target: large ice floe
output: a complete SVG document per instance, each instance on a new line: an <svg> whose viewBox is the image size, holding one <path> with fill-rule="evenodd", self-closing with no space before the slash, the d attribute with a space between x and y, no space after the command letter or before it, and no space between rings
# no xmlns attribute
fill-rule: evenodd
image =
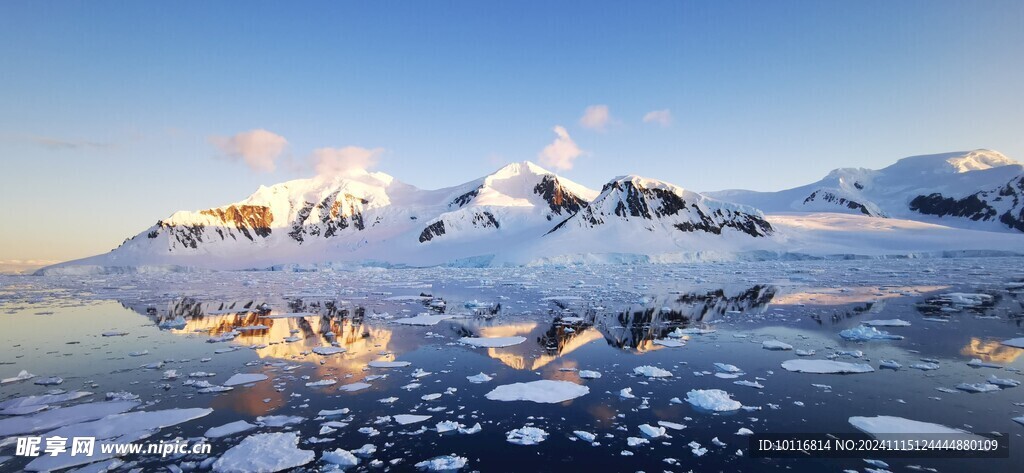
<svg viewBox="0 0 1024 473"><path fill-rule="evenodd" d="M895 416L876 416L872 417L854 416L847 419L851 425L861 431L876 437L883 437L887 434L896 434L900 435L955 434L964 438L980 438L980 437L959 429L949 427L939 424L918 421Z"/></svg>
<svg viewBox="0 0 1024 473"><path fill-rule="evenodd" d="M527 401L539 403L559 403L580 397L589 393L590 389L586 386L566 381L544 380L539 380L525 383L516 383L498 386L484 396L488 399L500 401Z"/></svg>
<svg viewBox="0 0 1024 473"><path fill-rule="evenodd" d="M884 331L880 331L872 326L865 325L861 325L854 328L844 330L839 333L840 337L847 340L854 341L890 340L901 340L905 337L898 335L894 335Z"/></svg>
<svg viewBox="0 0 1024 473"><path fill-rule="evenodd" d="M819 374L849 374L874 372L874 370L870 365L861 363L853 363L831 360L797 359L784 361L781 366L788 371Z"/></svg>
<svg viewBox="0 0 1024 473"><path fill-rule="evenodd" d="M213 471L219 473L271 473L286 470L304 465L314 460L316 454L311 450L303 450L298 447L299 439L297 433L290 432L286 433L269 433L255 434L245 438L242 442L226 451L218 460L213 463Z"/></svg>

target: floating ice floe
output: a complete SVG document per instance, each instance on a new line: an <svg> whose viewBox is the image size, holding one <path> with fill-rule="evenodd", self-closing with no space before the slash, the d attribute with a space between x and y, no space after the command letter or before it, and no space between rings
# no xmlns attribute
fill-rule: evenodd
<svg viewBox="0 0 1024 473"><path fill-rule="evenodd" d="M996 363L986 362L980 359L976 358L968 362L967 365L976 368L993 368L1000 369L1004 366Z"/></svg>
<svg viewBox="0 0 1024 473"><path fill-rule="evenodd" d="M1005 340L999 342L1003 345L1018 348L1024 349L1024 337L1017 338Z"/></svg>
<svg viewBox="0 0 1024 473"><path fill-rule="evenodd" d="M1000 387L994 384L984 383L961 383L956 386L957 389L968 392L977 393L981 393L999 391Z"/></svg>
<svg viewBox="0 0 1024 473"><path fill-rule="evenodd" d="M347 408L340 408L342 409L324 410L320 410L317 415L319 416L328 417L348 414L351 410Z"/></svg>
<svg viewBox="0 0 1024 473"><path fill-rule="evenodd" d="M372 361L368 363L368 366L374 368L393 368L406 367L411 365L411 363L406 361L394 361L378 360L376 361Z"/></svg>
<svg viewBox="0 0 1024 473"><path fill-rule="evenodd" d="M622 389L621 389L618 394L621 398L626 399L632 399L637 397L632 393L632 389L631 387L627 387Z"/></svg>
<svg viewBox="0 0 1024 473"><path fill-rule="evenodd" d="M734 365L725 363L719 363L717 362L713 364L717 370L724 373L742 373L743 371L739 368Z"/></svg>
<svg viewBox="0 0 1024 473"><path fill-rule="evenodd" d="M312 348L312 352L319 355L326 356L338 354L343 353L347 351L345 348L332 346L320 346Z"/></svg>
<svg viewBox="0 0 1024 473"><path fill-rule="evenodd" d="M305 418L301 416L274 415L272 416L260 416L256 418L257 423L266 427L282 427L290 425L298 425L305 421Z"/></svg>
<svg viewBox="0 0 1024 473"><path fill-rule="evenodd" d="M793 346L789 344L776 340L767 340L762 342L762 348L764 349L776 351L783 351L792 350Z"/></svg>
<svg viewBox="0 0 1024 473"><path fill-rule="evenodd" d="M795 359L783 362L782 367L788 371L818 374L851 374L872 372L875 370L868 364L853 363L830 360Z"/></svg>
<svg viewBox="0 0 1024 473"><path fill-rule="evenodd" d="M124 336L128 334L128 332L122 331L106 331L108 332L104 332L100 335L103 337L113 337Z"/></svg>
<svg viewBox="0 0 1024 473"><path fill-rule="evenodd" d="M107 416L128 411L141 404L135 401L111 401L109 402L95 402L48 410L31 415L0 419L0 438L13 435L30 433L53 429L68 425L97 420Z"/></svg>
<svg viewBox="0 0 1024 473"><path fill-rule="evenodd" d="M354 392L366 389L372 386L371 384L363 382L357 382L353 383L347 384L338 388L339 391L350 392Z"/></svg>
<svg viewBox="0 0 1024 473"><path fill-rule="evenodd" d="M528 446L538 444L546 439L548 435L547 432L539 428L526 426L519 429L514 429L506 433L507 442L514 444Z"/></svg>
<svg viewBox="0 0 1024 473"><path fill-rule="evenodd" d="M511 336L509 337L494 337L490 338L476 337L464 337L459 339L459 342L468 345L476 347L495 348L507 347L520 344L526 341L526 338L521 336Z"/></svg>
<svg viewBox="0 0 1024 473"><path fill-rule="evenodd" d="M902 368L902 365L894 360L888 360L884 359L880 361L880 368L898 370Z"/></svg>
<svg viewBox="0 0 1024 473"><path fill-rule="evenodd" d="M398 414L391 417L399 424L401 425L405 425L414 424L428 420L433 416L427 415L399 414Z"/></svg>
<svg viewBox="0 0 1024 473"><path fill-rule="evenodd" d="M667 421L658 421L657 424L663 427L674 430L682 430L686 428L686 425Z"/></svg>
<svg viewBox="0 0 1024 473"><path fill-rule="evenodd" d="M576 374L582 379L597 379L601 378L602 374L600 372L591 370L581 370Z"/></svg>
<svg viewBox="0 0 1024 473"><path fill-rule="evenodd" d="M311 450L302 450L298 448L299 438L295 432L286 433L269 433L255 434L245 438L242 442L226 451L220 458L213 463L213 471L219 473L241 473L258 472L271 473L298 467L307 464L315 459L315 453Z"/></svg>
<svg viewBox="0 0 1024 473"><path fill-rule="evenodd" d="M416 463L415 466L420 469L430 471L452 471L464 468L468 463L468 459L453 454L436 457Z"/></svg>
<svg viewBox="0 0 1024 473"><path fill-rule="evenodd" d="M63 378L56 376L51 377L38 378L33 382L35 385L48 386L53 386L62 384L65 380Z"/></svg>
<svg viewBox="0 0 1024 473"><path fill-rule="evenodd" d="M307 382L305 385L308 387L322 387L331 386L337 383L337 379L324 379L319 381L311 382Z"/></svg>
<svg viewBox="0 0 1024 473"><path fill-rule="evenodd" d="M210 438L220 438L229 436L255 429L258 426L242 420L237 421L208 429L204 434L205 437Z"/></svg>
<svg viewBox="0 0 1024 473"><path fill-rule="evenodd" d="M360 460L352 452L339 448L332 451L326 451L322 453L321 458L323 462L343 468L342 469L359 465Z"/></svg>
<svg viewBox="0 0 1024 473"><path fill-rule="evenodd" d="M141 411L113 414L88 422L69 424L42 435L42 444L46 445L51 438L71 439L77 437L93 437L96 441L94 456L80 455L74 456L70 455L44 456L37 457L25 467L25 471L45 471L58 470L82 464L105 460L113 457L113 453L103 453L105 445L127 443L151 436L160 429L203 417L212 413L214 409L204 408L189 408L185 409L170 409L155 411Z"/></svg>
<svg viewBox="0 0 1024 473"><path fill-rule="evenodd" d="M852 341L894 340L901 340L905 337L898 335L893 335L887 332L881 331L871 326L861 325L860 326L839 332L840 337Z"/></svg>
<svg viewBox="0 0 1024 473"><path fill-rule="evenodd" d="M872 320L862 321L861 323L865 325L876 327L904 327L911 326L911 323L907 321L899 319L882 319L880 320Z"/></svg>
<svg viewBox="0 0 1024 473"><path fill-rule="evenodd" d="M627 437L627 447L633 448L642 445L649 444L650 442L648 439L640 437Z"/></svg>
<svg viewBox="0 0 1024 473"><path fill-rule="evenodd" d="M1020 386L1021 382L1015 379L1003 378L999 378L994 375L992 375L987 379L987 383L1007 388Z"/></svg>
<svg viewBox="0 0 1024 473"><path fill-rule="evenodd" d="M687 393L686 401L697 408L717 412L724 412L737 410L743 407L741 403L732 399L730 394L722 390L713 389L707 390L692 390Z"/></svg>
<svg viewBox="0 0 1024 473"><path fill-rule="evenodd" d="M916 363L909 366L913 369L918 369L924 371L938 370L940 368L939 364L935 363L925 362L920 363Z"/></svg>
<svg viewBox="0 0 1024 473"><path fill-rule="evenodd" d="M636 367L633 370L634 374L647 377L654 378L671 377L674 375L672 373L666 370L652 366L648 365Z"/></svg>
<svg viewBox="0 0 1024 473"><path fill-rule="evenodd" d="M572 433L578 438L584 441L589 443L593 443L596 439L596 435L592 433L584 431L577 430Z"/></svg>
<svg viewBox="0 0 1024 473"><path fill-rule="evenodd" d="M403 325L428 326L433 326L444 320L455 318L457 316L450 314L434 314L424 313L413 317L396 319L391 322L398 324Z"/></svg>
<svg viewBox="0 0 1024 473"><path fill-rule="evenodd" d="M687 329L677 328L668 334L669 337L676 338L681 338L686 335L703 335L713 333L716 331L714 329L698 328L696 327L686 328Z"/></svg>
<svg viewBox="0 0 1024 473"><path fill-rule="evenodd" d="M77 391L67 392L60 389L56 389L43 394L18 397L0 401L0 409L25 407L38 405L47 406L52 404L56 404L92 395L94 393L82 391Z"/></svg>
<svg viewBox="0 0 1024 473"><path fill-rule="evenodd" d="M753 435L753 431L747 428L740 428L734 435L746 436Z"/></svg>
<svg viewBox="0 0 1024 473"><path fill-rule="evenodd" d="M639 426L639 430L646 436L650 438L656 438L664 436L666 433L666 428L662 426L655 427L648 424L643 424Z"/></svg>
<svg viewBox="0 0 1024 473"><path fill-rule="evenodd" d="M652 344L673 348L681 347L685 346L685 342L680 341L675 339L655 339Z"/></svg>
<svg viewBox="0 0 1024 473"><path fill-rule="evenodd" d="M763 389L764 387L762 384L756 381L739 380L732 383L734 384L759 389Z"/></svg>
<svg viewBox="0 0 1024 473"><path fill-rule="evenodd" d="M493 378L481 372L480 374L465 377L470 383L479 384L491 381Z"/></svg>
<svg viewBox="0 0 1024 473"><path fill-rule="evenodd" d="M938 424L917 421L895 416L879 416L871 417L855 416L848 419L849 423L859 430L875 437L886 434L913 434L917 435L932 434L962 434L967 438L981 438L965 431Z"/></svg>
<svg viewBox="0 0 1024 473"><path fill-rule="evenodd" d="M35 377L35 375L30 373L26 370L21 370L17 376L1 379L0 380L0 384L7 384L27 380Z"/></svg>
<svg viewBox="0 0 1024 473"><path fill-rule="evenodd" d="M267 380L269 376L253 373L240 373L234 375L222 384L229 387L233 386L249 384Z"/></svg>
<svg viewBox="0 0 1024 473"><path fill-rule="evenodd" d="M589 393L590 389L586 386L566 381L544 380L539 380L525 383L516 383L499 386L485 395L486 399L501 401L527 401L541 403L559 403L580 397Z"/></svg>
<svg viewBox="0 0 1024 473"><path fill-rule="evenodd" d="M794 354L798 356L811 356L815 355L816 351L814 350L810 350L798 349L794 351Z"/></svg>

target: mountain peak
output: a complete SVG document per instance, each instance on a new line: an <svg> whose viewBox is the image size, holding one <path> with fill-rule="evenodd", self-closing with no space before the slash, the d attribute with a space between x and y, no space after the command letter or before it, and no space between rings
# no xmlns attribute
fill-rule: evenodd
<svg viewBox="0 0 1024 473"><path fill-rule="evenodd" d="M542 175L554 175L555 173L545 169L531 161L526 160L522 161L509 163L488 176L488 177L499 178L503 178L525 174Z"/></svg>
<svg viewBox="0 0 1024 473"><path fill-rule="evenodd" d="M912 156L901 159L884 170L896 171L914 174L960 174L973 171L985 170L1005 166L1022 164L996 151L985 149L978 149L970 151L962 151L936 154Z"/></svg>

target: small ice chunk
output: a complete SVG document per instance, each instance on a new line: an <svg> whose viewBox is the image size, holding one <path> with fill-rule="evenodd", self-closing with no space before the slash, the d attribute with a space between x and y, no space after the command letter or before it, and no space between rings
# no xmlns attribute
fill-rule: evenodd
<svg viewBox="0 0 1024 473"><path fill-rule="evenodd" d="M391 417L399 424L401 425L405 425L414 424L428 420L433 416L427 415L399 414L398 414Z"/></svg>
<svg viewBox="0 0 1024 473"><path fill-rule="evenodd" d="M325 379L313 382L309 382L305 384L308 387L321 387L330 386L336 384L338 380L332 379Z"/></svg>
<svg viewBox="0 0 1024 473"><path fill-rule="evenodd" d="M312 352L322 356L326 356L338 354L343 353L347 351L345 348L332 346L320 346L312 348Z"/></svg>
<svg viewBox="0 0 1024 473"><path fill-rule="evenodd" d="M632 388L631 387L628 387L621 389L618 394L621 398L626 399L632 399L636 397L632 392Z"/></svg>
<svg viewBox="0 0 1024 473"><path fill-rule="evenodd" d="M596 435L592 433L584 431L577 430L572 432L578 438L589 443L593 443L596 439Z"/></svg>
<svg viewBox="0 0 1024 473"><path fill-rule="evenodd" d="M332 451L324 451L320 459L324 462L343 468L357 466L360 460L350 451L339 448Z"/></svg>
<svg viewBox="0 0 1024 473"><path fill-rule="evenodd" d="M578 376L583 379L597 379L601 378L602 374L598 371L586 370L581 370L578 372Z"/></svg>
<svg viewBox="0 0 1024 473"><path fill-rule="evenodd" d="M911 325L911 323L907 321L899 319L885 319L883 320L872 320L862 321L861 323L865 325L876 327L882 326L883 327L906 327Z"/></svg>
<svg viewBox="0 0 1024 473"><path fill-rule="evenodd" d="M783 351L792 350L793 346L789 344L776 340L767 340L762 342L762 348L765 349L775 351Z"/></svg>
<svg viewBox="0 0 1024 473"><path fill-rule="evenodd" d="M339 391L350 392L354 392L366 389L372 386L371 384L363 382L356 382L348 384L339 387Z"/></svg>
<svg viewBox="0 0 1024 473"><path fill-rule="evenodd" d="M740 380L734 382L734 384L753 388L758 389L763 389L764 387L762 384L756 381Z"/></svg>
<svg viewBox="0 0 1024 473"><path fill-rule="evenodd" d="M753 431L747 428L740 428L734 435L746 436L753 435Z"/></svg>
<svg viewBox="0 0 1024 473"><path fill-rule="evenodd" d="M707 390L692 390L687 393L686 401L698 408L716 412L724 412L737 410L743 407L741 403L732 399L730 394L722 390L713 389Z"/></svg>
<svg viewBox="0 0 1024 473"><path fill-rule="evenodd" d="M713 364L717 370L724 373L742 373L743 371L739 368L732 364L720 363L717 362Z"/></svg>
<svg viewBox="0 0 1024 473"><path fill-rule="evenodd" d="M412 364L406 361L396 361L378 360L376 361L372 361L368 363L368 366L374 368L393 368L406 367Z"/></svg>
<svg viewBox="0 0 1024 473"><path fill-rule="evenodd" d="M643 365L645 366L640 366L633 369L634 374L635 374L652 378L670 377L674 375L666 370L652 366L648 365Z"/></svg>
<svg viewBox="0 0 1024 473"><path fill-rule="evenodd" d="M969 392L976 393L981 393L999 391L1000 387L994 384L984 383L961 383L956 386L957 389Z"/></svg>
<svg viewBox="0 0 1024 473"><path fill-rule="evenodd" d="M645 435L650 438L657 438L666 435L666 428L662 426L655 427L648 424L643 424L639 426L639 430Z"/></svg>
<svg viewBox="0 0 1024 473"><path fill-rule="evenodd" d="M415 466L420 469L431 471L454 471L464 468L468 463L468 459L454 454L453 454L436 457L416 463Z"/></svg>
<svg viewBox="0 0 1024 473"><path fill-rule="evenodd" d="M881 331L871 326L861 325L857 327L841 331L839 335L844 339L852 341L894 340L901 340L905 337L898 335L893 335L887 332Z"/></svg>
<svg viewBox="0 0 1024 473"><path fill-rule="evenodd" d="M275 415L273 416L260 416L256 418L257 423L267 427L283 427L289 425L295 425L300 424L306 419L301 416Z"/></svg>
<svg viewBox="0 0 1024 473"><path fill-rule="evenodd" d="M538 444L546 439L548 435L546 431L535 427L525 426L519 429L514 429L508 432L506 436L507 441L514 444L528 446Z"/></svg>
<svg viewBox="0 0 1024 473"><path fill-rule="evenodd" d="M204 434L205 437L210 438L221 438L252 430L258 426L242 420L237 421L208 429Z"/></svg>
<svg viewBox="0 0 1024 473"><path fill-rule="evenodd" d="M471 376L467 376L468 381L475 384L479 384L491 381L493 378L481 372L479 374Z"/></svg>
<svg viewBox="0 0 1024 473"><path fill-rule="evenodd" d="M674 430L682 430L686 428L686 425L667 421L658 421L657 424L663 427Z"/></svg>
<svg viewBox="0 0 1024 473"><path fill-rule="evenodd" d="M1019 381L1014 379L1004 378L998 378L994 375L991 375L987 380L988 383L1002 387L1017 387L1022 383Z"/></svg>
<svg viewBox="0 0 1024 473"><path fill-rule="evenodd" d="M26 370L21 370L18 375L12 377L0 379L0 384L7 384L27 380L35 377L35 375L30 373Z"/></svg>
<svg viewBox="0 0 1024 473"><path fill-rule="evenodd" d="M268 376L261 374L244 374L240 373L234 375L224 382L222 386L232 386L248 384L263 381L268 379Z"/></svg>

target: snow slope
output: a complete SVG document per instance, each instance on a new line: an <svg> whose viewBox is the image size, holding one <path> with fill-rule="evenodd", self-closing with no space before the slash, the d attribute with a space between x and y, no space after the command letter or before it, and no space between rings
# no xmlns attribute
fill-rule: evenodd
<svg viewBox="0 0 1024 473"><path fill-rule="evenodd" d="M818 182L778 192L760 192L741 190L730 190L706 193L713 197L757 207L767 213L790 212L838 212L926 221L951 226L999 231L1024 231L1024 190L1024 166L994 150L975 150L971 151L908 157L880 170L857 168L836 169Z"/></svg>

